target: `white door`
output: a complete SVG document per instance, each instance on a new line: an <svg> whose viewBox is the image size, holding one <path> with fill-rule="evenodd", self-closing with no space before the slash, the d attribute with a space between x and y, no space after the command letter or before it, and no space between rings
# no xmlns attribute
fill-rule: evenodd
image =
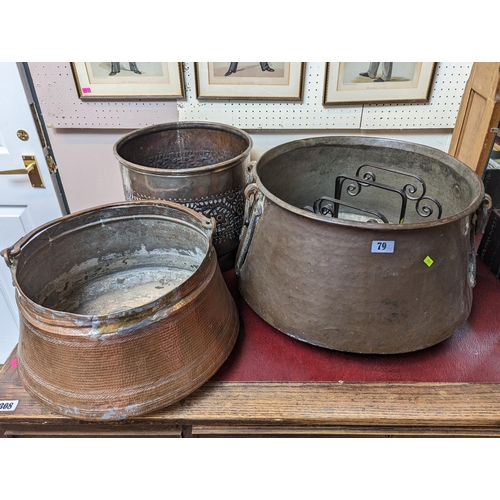
<svg viewBox="0 0 500 500"><path fill-rule="evenodd" d="M64 212L59 200L60 196L54 185L45 157L45 153L37 129L30 105L31 99L25 90L22 75L22 68L14 63L0 63L0 250L11 246L26 233L48 221L60 217ZM15 290L12 284L11 273L4 260L0 258L0 365L4 362L17 343L19 322L17 307L15 301ZM15 174L6 174L6 171L27 171L24 158L29 166L34 156L44 187L33 187L32 182L39 184L35 169L30 176L26 173Z"/></svg>

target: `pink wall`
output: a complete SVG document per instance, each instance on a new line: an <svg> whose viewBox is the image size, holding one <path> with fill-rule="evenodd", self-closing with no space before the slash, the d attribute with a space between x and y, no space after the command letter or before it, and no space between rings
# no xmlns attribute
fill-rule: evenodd
<svg viewBox="0 0 500 500"><path fill-rule="evenodd" d="M83 101L79 98L70 62L35 62L28 65L49 137L69 207L72 212L100 205L124 200L123 190L119 165L113 154L113 145L124 135L132 130L154 124L177 121L179 117L176 100L124 99Z"/></svg>
<svg viewBox="0 0 500 500"><path fill-rule="evenodd" d="M119 165L112 151L114 143L125 134L128 130L88 130L48 129L49 137L52 146L67 200L71 212L82 210L90 207L125 200L124 196Z"/></svg>

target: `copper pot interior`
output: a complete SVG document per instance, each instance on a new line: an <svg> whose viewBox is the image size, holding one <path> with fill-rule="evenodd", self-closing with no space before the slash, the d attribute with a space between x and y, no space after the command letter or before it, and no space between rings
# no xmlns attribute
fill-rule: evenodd
<svg viewBox="0 0 500 500"><path fill-rule="evenodd" d="M25 295L37 304L53 310L88 315L107 315L142 306L155 300L176 288L188 279L200 265L208 250L208 239L184 212L171 208L138 205L122 207L106 208L82 215L53 226L28 243L21 253L17 268L18 285Z"/></svg>
<svg viewBox="0 0 500 500"><path fill-rule="evenodd" d="M420 177L425 183L425 195L439 201L442 208L441 219L466 211L478 196L479 185L472 172L465 172L464 165L452 163L453 158L445 156L439 150L434 156L430 148L425 148L425 154L420 153L417 147L400 142L394 147L387 141L380 141L384 146L378 146L375 141L365 144L361 141L351 142L341 138L336 143L333 139L324 145L319 140L312 145L305 141L303 148L294 144L288 151L286 146L267 153L257 164L257 173L264 187L281 200L297 208L311 206L315 201L324 196L334 197L337 177L343 175L354 177L359 167L366 165L359 176L371 171L376 177L376 182L401 189L408 195L408 206L404 219L404 223L427 222L436 218L437 208L431 201L424 200L434 211L434 215L427 218L421 217L413 207L411 197L416 198L422 194L423 186L413 178L370 167L376 165L390 168ZM398 193L364 186L353 196L348 194L347 188L351 182L345 181L341 199L351 204L387 215L388 222L397 224L402 201ZM355 209L340 206L339 218L348 218L349 214L357 213ZM410 190L415 188L415 194Z"/></svg>
<svg viewBox="0 0 500 500"><path fill-rule="evenodd" d="M166 128L155 128L150 131L143 130L141 134L134 135L119 143L117 147L117 154L125 161L141 166L160 169L178 169L195 168L213 165L232 160L246 152L249 147L248 141L241 135L237 135L226 130L214 128L190 126L185 128L175 126L171 127L166 126Z"/></svg>

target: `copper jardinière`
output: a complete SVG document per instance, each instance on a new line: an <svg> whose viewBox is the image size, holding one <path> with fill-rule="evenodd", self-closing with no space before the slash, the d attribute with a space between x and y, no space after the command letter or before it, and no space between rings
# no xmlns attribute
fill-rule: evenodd
<svg viewBox="0 0 500 500"><path fill-rule="evenodd" d="M161 124L143 128L127 134L114 145L114 154L120 165L126 200L138 200L159 199L180 203L215 219L217 224L213 240L222 270L226 270L233 267L242 227L245 202L244 191L247 181L247 170L252 142L251 137L245 132L229 125L207 122L192 122L187 121Z"/></svg>
<svg viewBox="0 0 500 500"><path fill-rule="evenodd" d="M482 217L485 200L483 184L477 175L460 161L434 148L399 141L358 137L327 137L294 141L271 149L260 158L253 169L253 183L247 187L247 222L241 241L236 265L239 287L244 298L257 314L282 332L306 342L327 348L349 352L386 354L414 351L433 345L449 337L467 318L471 309L475 272L474 235ZM386 178L382 182L396 182L408 195L408 205L404 219L400 221L401 196L361 184L364 208L376 213L392 214L386 224L371 216L354 218L355 212L344 207L344 217L333 217L310 211L314 202L324 196L334 196L338 175L354 176L359 166L367 164L387 167L426 179L426 197L417 208L411 194L422 187L412 185L413 179L406 180ZM341 198L348 203L358 202L354 190ZM431 217L431 198L437 200L443 211L439 219L436 203ZM386 251L380 254L373 245L378 242ZM376 180L383 179L386 172L379 169Z"/></svg>
<svg viewBox="0 0 500 500"><path fill-rule="evenodd" d="M12 273L20 316L20 335L17 350L18 368L21 380L28 393L54 412L85 420L117 420L145 414L173 403L195 390L216 372L232 350L238 334L239 322L235 304L224 282L211 240L214 221L181 205L159 202L129 202L103 206L62 217L34 230L2 253Z"/></svg>

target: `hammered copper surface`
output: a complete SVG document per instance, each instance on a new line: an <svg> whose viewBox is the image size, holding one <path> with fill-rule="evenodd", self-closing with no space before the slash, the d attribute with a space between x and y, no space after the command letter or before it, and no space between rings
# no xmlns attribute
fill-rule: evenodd
<svg viewBox="0 0 500 500"><path fill-rule="evenodd" d="M147 200L151 199L168 200L182 204L216 220L217 224L213 242L223 270L233 267L242 227L245 202L243 191L247 183L247 170L252 141L248 133L231 126L207 122L174 122L143 128L126 135L115 144L113 150L120 165L125 196L126 200Z"/></svg>
<svg viewBox="0 0 500 500"><path fill-rule="evenodd" d="M238 334L239 320L235 304L224 282L211 241L213 221L183 206L165 202L128 202L100 207L61 218L39 228L2 252L12 272L20 315L20 335L17 352L19 373L26 390L37 400L55 412L85 420L117 420L145 414L173 403L194 391L216 372L232 350Z"/></svg>
<svg viewBox="0 0 500 500"><path fill-rule="evenodd" d="M485 198L481 181L467 166L446 154L428 147L403 142L368 138L331 137L296 141L274 148L263 155L254 168L254 183L247 188L249 221L241 241L236 269L241 294L255 312L274 327L297 339L323 347L348 352L385 354L415 351L435 344L450 336L467 318L471 309L476 259L473 238L477 223L477 211ZM420 220L410 213L404 224L380 224L337 219L309 212L301 207L332 192L336 175L352 172L364 162L370 162L407 170L426 178L429 189L443 203L443 218L439 220ZM394 252L384 254L371 252L372 241L394 241ZM370 206L391 211L393 202L387 197Z"/></svg>

